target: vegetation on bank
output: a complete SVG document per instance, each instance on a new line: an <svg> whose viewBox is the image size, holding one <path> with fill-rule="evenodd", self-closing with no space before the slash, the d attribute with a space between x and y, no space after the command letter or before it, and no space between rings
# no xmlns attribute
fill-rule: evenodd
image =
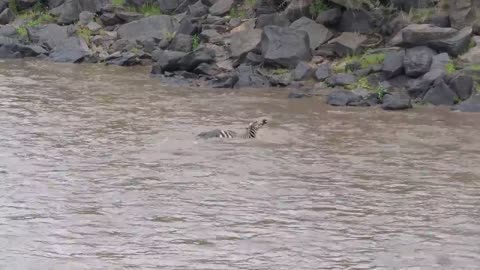
<svg viewBox="0 0 480 270"><path fill-rule="evenodd" d="M374 54L364 53L366 54L354 55L348 56L342 59L332 66L334 72L337 73L349 72L348 67L351 65L359 65L359 68L367 68L373 65L382 64L385 58L385 53L372 53Z"/></svg>

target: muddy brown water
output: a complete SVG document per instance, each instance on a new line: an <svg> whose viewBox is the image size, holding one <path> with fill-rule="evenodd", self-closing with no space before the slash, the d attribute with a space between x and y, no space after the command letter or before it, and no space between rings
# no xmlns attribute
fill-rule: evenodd
<svg viewBox="0 0 480 270"><path fill-rule="evenodd" d="M455 113L443 108L418 108L405 112L385 112L378 109L327 107L320 98L292 100L286 99L287 91L278 89L227 91L164 86L156 79L150 79L145 69L63 64L29 61L2 61L0 67L0 269L290 269L480 269L480 114ZM271 120L255 140L197 140L196 133L220 127L239 131L250 121L264 116Z"/></svg>

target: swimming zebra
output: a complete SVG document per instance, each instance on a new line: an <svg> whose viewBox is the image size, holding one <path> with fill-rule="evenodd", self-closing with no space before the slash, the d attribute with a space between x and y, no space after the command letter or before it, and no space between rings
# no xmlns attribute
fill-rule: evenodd
<svg viewBox="0 0 480 270"><path fill-rule="evenodd" d="M235 132L230 130L226 130L216 129L211 131L203 132L197 135L198 137L205 138L216 138L214 137L223 138L239 138L248 139L255 138L257 135L258 130L262 127L267 124L267 120L265 119L260 120L262 121L255 121L249 124L247 128L246 129L245 133L239 135Z"/></svg>

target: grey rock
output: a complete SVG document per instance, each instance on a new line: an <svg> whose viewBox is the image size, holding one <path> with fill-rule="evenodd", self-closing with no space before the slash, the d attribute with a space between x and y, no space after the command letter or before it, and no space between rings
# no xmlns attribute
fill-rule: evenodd
<svg viewBox="0 0 480 270"><path fill-rule="evenodd" d="M49 8L51 9L61 6L63 3L64 5L65 0L48 0L47 3Z"/></svg>
<svg viewBox="0 0 480 270"><path fill-rule="evenodd" d="M266 26L264 29L262 34L261 45L262 54L266 63L276 65L278 65L289 68L295 68L300 61L310 61L312 57L309 39L307 33L302 31L296 31L291 29L283 28L276 26Z"/></svg>
<svg viewBox="0 0 480 270"><path fill-rule="evenodd" d="M342 10L339 8L333 8L320 12L316 19L316 22L330 27L337 25L340 21L342 17Z"/></svg>
<svg viewBox="0 0 480 270"><path fill-rule="evenodd" d="M230 49L232 56L236 58L240 58L244 57L247 53L252 51L255 52L259 51L260 45L262 38L262 32L259 28L250 30L239 32L232 34L231 39Z"/></svg>
<svg viewBox="0 0 480 270"><path fill-rule="evenodd" d="M237 74L235 73L231 73L233 74L224 74L221 76L217 76L214 80L210 81L209 86L213 88L233 88L236 83L237 83L239 79Z"/></svg>
<svg viewBox="0 0 480 270"><path fill-rule="evenodd" d="M1 25L0 28L0 36L6 37L10 37L12 38L17 37L17 31L15 27L11 25Z"/></svg>
<svg viewBox="0 0 480 270"><path fill-rule="evenodd" d="M382 106L381 106L383 110L404 110L412 108L411 99L407 96L400 93L396 93L392 94L386 94L383 98L382 102Z"/></svg>
<svg viewBox="0 0 480 270"><path fill-rule="evenodd" d="M432 70L438 69L443 70L445 70L445 65L449 63L451 59L450 60L450 56L446 53L441 53L432 57L431 71Z"/></svg>
<svg viewBox="0 0 480 270"><path fill-rule="evenodd" d="M66 62L77 63L82 61L86 56L91 55L91 52L86 42L81 38L74 36L68 38L61 43L54 47L49 56L53 60L57 62Z"/></svg>
<svg viewBox="0 0 480 270"><path fill-rule="evenodd" d="M223 44L224 42L224 37L215 30L212 29L208 29L201 32L199 36L205 43L219 44Z"/></svg>
<svg viewBox="0 0 480 270"><path fill-rule="evenodd" d="M15 19L15 15L9 8L5 8L0 14L0 24L3 25L8 24L14 21Z"/></svg>
<svg viewBox="0 0 480 270"><path fill-rule="evenodd" d="M228 25L232 28L234 28L242 24L242 20L239 18L231 18L229 22L228 21Z"/></svg>
<svg viewBox="0 0 480 270"><path fill-rule="evenodd" d="M433 25L439 27L447 28L450 27L450 20L448 15L435 15L430 18L429 18L428 22Z"/></svg>
<svg viewBox="0 0 480 270"><path fill-rule="evenodd" d="M105 63L108 65L128 66L140 65L140 60L137 56L136 54L129 52L123 52L125 53L121 53L119 57L115 57L107 60Z"/></svg>
<svg viewBox="0 0 480 270"><path fill-rule="evenodd" d="M30 57L34 57L43 54L47 54L47 51L41 47L36 45L27 45L20 43L17 39L1 36L0 37L0 58L15 58Z"/></svg>
<svg viewBox="0 0 480 270"><path fill-rule="evenodd" d="M263 76L258 73L253 67L245 65L241 65L236 69L236 73L238 78L238 80L235 85L234 88L246 88L244 87L253 88L263 88L271 86L269 80Z"/></svg>
<svg viewBox="0 0 480 270"><path fill-rule="evenodd" d="M196 67L193 71L194 73L202 75L211 76L215 76L221 73L221 70L215 65L204 63L202 63Z"/></svg>
<svg viewBox="0 0 480 270"><path fill-rule="evenodd" d="M458 74L460 75L456 75L451 79L450 80L448 84L451 90L453 90L461 100L465 100L469 98L473 95L474 91L474 82L472 77L470 76L462 75Z"/></svg>
<svg viewBox="0 0 480 270"><path fill-rule="evenodd" d="M135 21L122 25L118 30L119 37L124 39L133 40L144 40L150 38L164 39L167 35L176 32L178 28L179 24L175 18L167 15L157 15L148 17Z"/></svg>
<svg viewBox="0 0 480 270"><path fill-rule="evenodd" d="M99 12L104 4L104 1L92 0L66 0L64 4L61 6L61 10L59 18L57 20L58 23L63 24L70 24L74 22L79 20L79 14L84 11L88 11L94 13Z"/></svg>
<svg viewBox="0 0 480 270"><path fill-rule="evenodd" d="M429 71L431 66L433 57L436 53L431 49L425 46L421 46L408 49L406 51L403 64L404 64L405 73L407 76L416 78L424 74Z"/></svg>
<svg viewBox="0 0 480 270"><path fill-rule="evenodd" d="M93 21L89 22L86 26L86 28L88 28L91 32L95 34L99 32L102 28L102 26L97 23Z"/></svg>
<svg viewBox="0 0 480 270"><path fill-rule="evenodd" d="M188 17L184 17L180 22L179 26L177 30L177 34L180 33L180 34L193 35L200 33L201 29L201 26L199 22L197 21L192 20L192 18Z"/></svg>
<svg viewBox="0 0 480 270"><path fill-rule="evenodd" d="M223 25L227 23L227 19L223 17L218 16L208 15L205 21L206 24L217 25Z"/></svg>
<svg viewBox="0 0 480 270"><path fill-rule="evenodd" d="M272 13L274 14L263 14L259 16L256 20L256 26L254 27L261 29L269 25L274 25L282 27L288 27L290 24L290 20L285 15L276 13Z"/></svg>
<svg viewBox="0 0 480 270"><path fill-rule="evenodd" d="M449 106L453 105L458 97L449 87L444 81L445 80L439 80L435 82L432 88L426 93L423 99L424 102L435 105L449 105Z"/></svg>
<svg viewBox="0 0 480 270"><path fill-rule="evenodd" d="M310 11L310 7L313 3L313 0L291 0L288 5L286 9L284 10L284 14L288 17L290 21L294 21L304 16L309 17L311 17Z"/></svg>
<svg viewBox="0 0 480 270"><path fill-rule="evenodd" d="M466 27L461 30L454 36L449 38L438 40L433 40L428 42L428 46L440 52L446 52L451 55L455 57L467 51L469 47L470 42L472 35L472 27Z"/></svg>
<svg viewBox="0 0 480 270"><path fill-rule="evenodd" d="M95 14L89 11L82 11L79 15L79 24L82 25L86 25L94 20Z"/></svg>
<svg viewBox="0 0 480 270"><path fill-rule="evenodd" d="M364 34L367 33L372 33L374 24L372 17L372 15L365 11L361 10L356 10L348 9L343 13L340 21L337 28L341 32L351 32Z"/></svg>
<svg viewBox="0 0 480 270"><path fill-rule="evenodd" d="M187 54L181 58L178 62L178 70L192 71L198 66L203 63L205 63L210 64L214 62L215 58L215 53L216 52L211 49L207 48L199 48Z"/></svg>
<svg viewBox="0 0 480 270"><path fill-rule="evenodd" d="M178 65L177 63L187 54L183 52L170 51L166 50L155 50L152 54L152 58L155 62L152 67L152 69L151 73L154 74L162 74L167 71L173 71L178 69Z"/></svg>
<svg viewBox="0 0 480 270"><path fill-rule="evenodd" d="M245 59L245 63L247 63L253 65L257 65L261 64L264 60L262 56L253 52L249 52L246 56Z"/></svg>
<svg viewBox="0 0 480 270"><path fill-rule="evenodd" d="M103 25L106 26L112 26L114 25L119 24L123 21L113 13L110 13L104 12L99 18Z"/></svg>
<svg viewBox="0 0 480 270"><path fill-rule="evenodd" d="M22 11L30 8L34 6L37 2L37 0L15 0L15 4L18 10L18 11Z"/></svg>
<svg viewBox="0 0 480 270"><path fill-rule="evenodd" d="M300 31L304 31L308 33L310 44L310 49L314 50L321 45L325 43L333 37L333 33L329 29L322 25L317 23L314 21L305 17L302 17L291 24L289 28Z"/></svg>
<svg viewBox="0 0 480 270"><path fill-rule="evenodd" d="M389 79L399 75L403 73L404 69L404 62L405 52L406 51L403 50L396 52L390 52L386 54L384 62L382 68L382 70L388 80Z"/></svg>
<svg viewBox="0 0 480 270"><path fill-rule="evenodd" d="M157 2L161 10L166 13L170 13L176 10L179 5L180 0L157 0Z"/></svg>
<svg viewBox="0 0 480 270"><path fill-rule="evenodd" d="M189 35L181 34L177 34L172 40L169 46L169 50L175 51L188 52L192 51L192 47L193 37Z"/></svg>
<svg viewBox="0 0 480 270"><path fill-rule="evenodd" d="M74 33L74 29L69 26L61 26L54 24L45 25L33 28L28 28L28 33L32 43L35 43L45 47L51 49L61 44Z"/></svg>
<svg viewBox="0 0 480 270"><path fill-rule="evenodd" d="M221 1L216 1L209 9L210 14L216 16L223 16L227 14L231 9L233 7L234 1L235 0L223 0Z"/></svg>
<svg viewBox="0 0 480 270"><path fill-rule="evenodd" d="M362 101L362 97L356 94L351 91L343 90L334 90L333 92L328 95L326 103L333 106L348 106L353 103L354 104L356 104Z"/></svg>
<svg viewBox="0 0 480 270"><path fill-rule="evenodd" d="M116 16L124 22L127 23L139 20L143 18L144 16L141 14L137 12L125 11L117 11L116 14Z"/></svg>
<svg viewBox="0 0 480 270"><path fill-rule="evenodd" d="M313 69L308 63L304 62L299 62L296 67L294 71L294 80L298 81L303 80L309 79L314 74Z"/></svg>
<svg viewBox="0 0 480 270"><path fill-rule="evenodd" d="M329 41L328 44L332 46L332 49L336 55L343 57L349 55L353 55L360 51L360 46L368 39L364 36L356 33L344 32L340 36Z"/></svg>
<svg viewBox="0 0 480 270"><path fill-rule="evenodd" d="M345 73L339 73L341 74L337 74L330 76L331 77L327 78L326 83L331 86L345 86L350 85L356 83L357 79L356 78L353 74Z"/></svg>
<svg viewBox="0 0 480 270"><path fill-rule="evenodd" d="M406 89L410 97L414 98L418 98L423 97L425 93L429 90L433 82L443 79L445 77L445 73L443 70L439 69L433 69L425 74L421 77L416 79L410 80L408 82L406 86Z"/></svg>
<svg viewBox="0 0 480 270"><path fill-rule="evenodd" d="M120 39L115 41L114 42L111 46L109 51L112 52L124 52L129 51L135 48L136 48L137 44L136 42L129 40L124 39Z"/></svg>
<svg viewBox="0 0 480 270"><path fill-rule="evenodd" d="M191 5L188 7L187 14L193 17L200 17L204 16L208 14L209 10L207 6L203 4L201 0L198 0L195 4Z"/></svg>
<svg viewBox="0 0 480 270"><path fill-rule="evenodd" d="M480 112L480 94L478 94L471 97L467 100L463 102L452 107L452 110L456 111L465 112Z"/></svg>
<svg viewBox="0 0 480 270"><path fill-rule="evenodd" d="M320 65L319 65L315 72L315 77L318 81L322 81L328 78L332 74L330 65L326 64L322 64Z"/></svg>

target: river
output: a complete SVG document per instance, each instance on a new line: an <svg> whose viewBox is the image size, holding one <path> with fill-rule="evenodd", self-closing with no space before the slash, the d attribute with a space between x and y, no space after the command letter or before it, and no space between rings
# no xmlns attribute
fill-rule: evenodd
<svg viewBox="0 0 480 270"><path fill-rule="evenodd" d="M338 108L325 105L320 97L305 99L286 99L287 90L215 90L165 86L157 79L149 78L147 69L12 60L0 62L0 269L80 269L256 269L479 269L480 262L480 114L451 112L446 108L418 108L403 112L385 112L378 108ZM199 140L194 135L218 127L241 131L250 121L266 116L270 121L255 140Z"/></svg>

